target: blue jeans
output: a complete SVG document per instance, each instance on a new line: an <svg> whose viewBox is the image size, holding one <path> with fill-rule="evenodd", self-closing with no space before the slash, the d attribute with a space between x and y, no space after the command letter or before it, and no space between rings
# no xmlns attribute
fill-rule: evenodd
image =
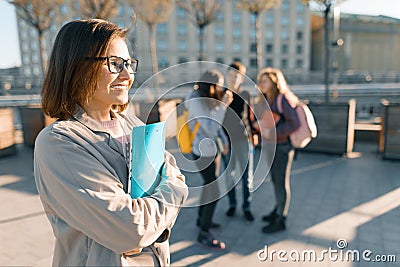
<svg viewBox="0 0 400 267"><path fill-rule="evenodd" d="M247 141L245 141L232 143L230 152L226 155L222 155L222 159L224 163L226 170L227 179L235 181L239 178L238 175L240 175L240 179L242 183L243 202L242 206L243 210L249 210L252 197L252 183L253 185L252 177L253 176L249 177L249 157L253 156L249 149L249 144ZM236 208L237 204L236 195L236 185L228 192L229 204L231 208ZM240 171L236 174L237 169Z"/></svg>

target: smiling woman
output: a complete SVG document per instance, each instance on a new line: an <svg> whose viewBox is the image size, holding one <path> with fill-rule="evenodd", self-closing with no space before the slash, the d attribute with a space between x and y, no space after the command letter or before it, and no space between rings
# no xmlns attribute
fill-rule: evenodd
<svg viewBox="0 0 400 267"><path fill-rule="evenodd" d="M137 60L130 57L125 37L127 30L103 20L92 19L73 21L64 25L57 35L51 55L41 94L43 111L49 116L59 119L41 131L36 140L34 155L34 175L40 197L56 237L53 266L161 266L169 266L169 235L181 206L187 197L188 189L172 155L165 152L164 163L159 171L164 177L155 185L154 193L147 197L132 199L128 191L129 168L124 148L129 145L129 139L132 128L144 124L138 118L122 115L128 104L128 92L132 85L137 68ZM138 164L143 162L132 162L132 173Z"/></svg>
<svg viewBox="0 0 400 267"><path fill-rule="evenodd" d="M110 55L119 55L117 56L98 57L103 61L100 72L97 89L91 97L90 103L83 103L83 107L91 117L103 121L111 120L110 113L111 108L116 105L125 105L129 101L128 92L131 87L134 80L134 73L136 73L137 65L131 62L137 62L137 59L129 59L130 58L127 46L124 39L118 37L111 42L107 54ZM123 59L128 58L128 60Z"/></svg>

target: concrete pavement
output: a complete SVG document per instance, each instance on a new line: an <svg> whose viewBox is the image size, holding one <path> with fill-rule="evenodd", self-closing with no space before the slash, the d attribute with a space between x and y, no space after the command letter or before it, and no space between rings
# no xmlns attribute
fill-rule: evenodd
<svg viewBox="0 0 400 267"><path fill-rule="evenodd" d="M266 235L261 233L262 223L261 216L269 212L274 205L272 185L268 180L255 192L252 204L252 210L256 218L254 222L246 222L242 214L238 209L234 218L224 216L229 202L225 196L218 203L214 219L224 226L214 234L227 243L227 249L223 251L214 251L200 245L195 241L198 230L195 224L197 208L182 209L171 235L171 261L174 266L400 266L400 161L383 161L377 155L377 144L363 143L356 143L354 151L362 152L361 158L349 159L332 155L305 153L299 153L292 167L292 199L287 224L287 230L280 233ZM50 226L43 211L34 183L32 161L32 149L18 144L17 155L0 159L0 266L50 266L54 239ZM200 177L195 175L187 175L188 183L197 183ZM238 190L239 206L241 202L241 194ZM387 260L380 263L376 260Z"/></svg>

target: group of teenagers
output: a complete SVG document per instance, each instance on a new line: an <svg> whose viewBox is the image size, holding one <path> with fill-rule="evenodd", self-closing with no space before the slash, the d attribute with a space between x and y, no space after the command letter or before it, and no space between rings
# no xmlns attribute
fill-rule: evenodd
<svg viewBox="0 0 400 267"><path fill-rule="evenodd" d="M41 93L42 109L45 114L58 120L42 130L36 139L34 150L34 176L38 192L55 237L53 266L170 266L169 239L171 230L188 195L188 187L174 157L169 153L165 152L165 161L160 172L162 177L149 195L133 199L128 192L130 164L127 160L127 147L132 128L144 124L139 118L125 114L130 100L128 92L132 85L138 68L138 59L131 58L126 37L128 30L108 21L97 19L71 21L63 25L56 37L49 60ZM205 184L196 222L200 229L197 239L201 244L218 249L225 249L224 242L215 238L209 230L220 226L212 220L219 193L216 181L215 157L220 153L227 168L224 173L234 180L228 194L230 207L225 214L230 217L235 216L237 206L235 186L242 179L243 191L243 213L246 220L253 221L254 217L250 209L252 186L252 175L249 176L249 144L254 145L252 133L263 132L262 137L267 141L271 135L276 142L275 154L270 170L275 190L276 205L272 212L262 218L268 224L261 231L268 233L284 230L289 201L289 171L294 152L290 144L289 134L297 128L299 123L296 113L283 96L280 111L275 103L278 95L284 93L279 80L284 77L278 69L265 68L259 73L257 82L261 97L265 98L272 112L279 114L280 119L276 126L264 130L268 125L262 121L254 119L249 93L241 90L246 71L242 64L234 62L228 69L225 75L216 70L208 70L201 76L188 101L190 124L191 129L198 123L199 128L193 143L192 153ZM217 150L215 144L218 138L222 138L223 148ZM239 169L240 177L235 174L235 169Z"/></svg>
<svg viewBox="0 0 400 267"><path fill-rule="evenodd" d="M246 68L241 62L233 62L226 70L225 75L216 69L207 70L202 75L192 91L186 99L186 107L189 113L188 119L189 126L192 131L197 127L192 145L192 154L199 172L203 178L204 186L200 200L197 224L200 228L197 241L207 246L220 249L225 249L225 243L217 239L211 234L210 229L222 227L212 220L217 202L222 195L216 180L222 177L228 187L229 206L225 214L228 218L235 216L237 208L236 186L241 183L243 197L242 209L244 218L248 221L254 221L251 205L253 186L253 168L249 162L254 162L254 149L265 149L265 154L270 154L271 147L275 146L275 154L271 157L260 158L266 162L255 162L255 165L261 164L270 165L270 172L274 188L275 206L270 213L262 217L262 221L269 223L261 229L263 233L272 233L285 230L286 226L285 222L288 211L290 198L290 170L295 152L290 143L289 135L299 127L299 120L295 110L284 96L289 90L281 70L268 67L261 70L257 77L257 85L259 92L254 104L249 92L241 88L246 76ZM216 170L219 153L223 164L221 170ZM223 143L218 147L218 142Z"/></svg>

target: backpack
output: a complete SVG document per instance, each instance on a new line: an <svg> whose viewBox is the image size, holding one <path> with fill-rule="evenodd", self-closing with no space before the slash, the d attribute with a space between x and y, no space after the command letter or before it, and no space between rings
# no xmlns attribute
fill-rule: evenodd
<svg viewBox="0 0 400 267"><path fill-rule="evenodd" d="M316 138L317 134L317 128L315 123L314 118L310 110L306 104L298 99L291 91L284 94L289 103L295 110L297 114L300 124L299 128L298 128L293 132L289 135L290 140L291 144L294 148L303 148L310 142L312 138ZM283 112L282 105L283 98L283 94L279 94L277 98L277 107L279 112L281 113Z"/></svg>
<svg viewBox="0 0 400 267"><path fill-rule="evenodd" d="M188 122L188 110L184 109L182 113L179 116L179 109L178 107L177 126L177 134L176 136L177 142L182 153L187 154L191 153L192 151L192 144L200 125L197 121L196 123L193 132L190 129Z"/></svg>

